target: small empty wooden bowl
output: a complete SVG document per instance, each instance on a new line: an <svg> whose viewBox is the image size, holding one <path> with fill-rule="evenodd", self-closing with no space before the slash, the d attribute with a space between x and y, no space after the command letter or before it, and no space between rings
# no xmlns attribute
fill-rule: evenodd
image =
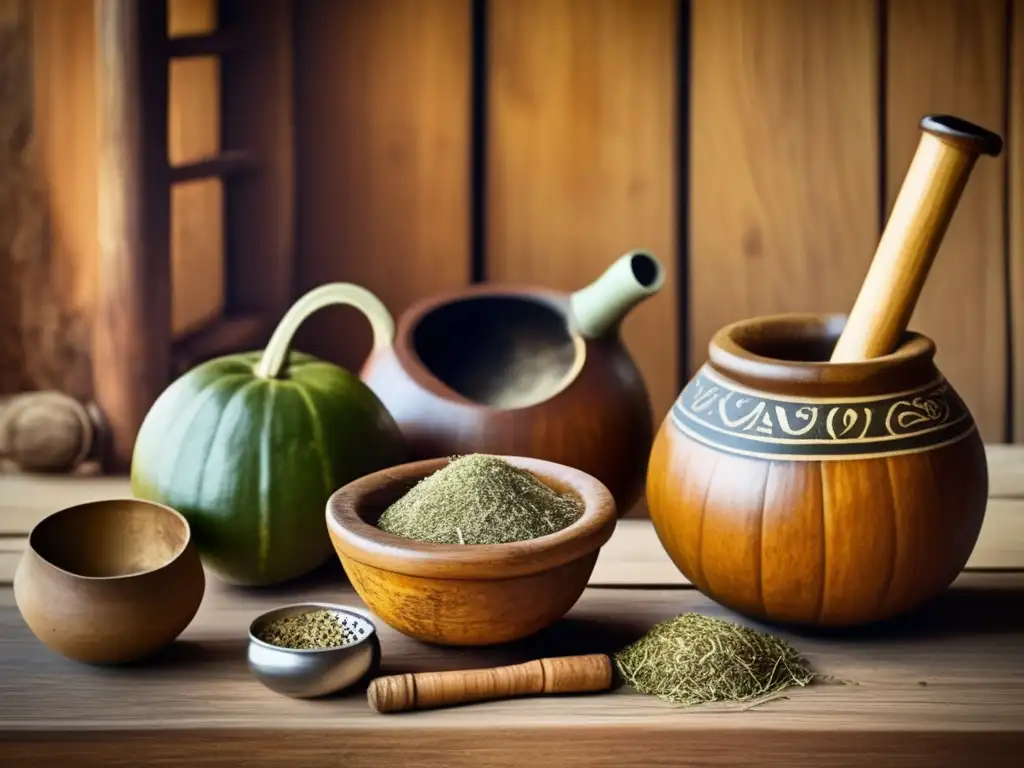
<svg viewBox="0 0 1024 768"><path fill-rule="evenodd" d="M155 503L131 498L92 502L60 510L39 522L30 534L27 547L14 578L14 593L21 615L37 638L49 648L76 661L98 664L124 663L142 659L172 642L193 620L204 595L205 577L185 518L174 509Z"/></svg>
<svg viewBox="0 0 1024 768"><path fill-rule="evenodd" d="M527 637L561 619L583 594L601 548L612 535L616 522L616 507L610 492L601 482L581 471L544 460L505 456L506 461L529 472L557 491L577 493L586 508L580 519L563 530L535 539L504 544L468 545L419 542L382 531L375 526L382 512L423 478L444 467L449 461L443 458L405 464L365 476L339 489L327 502L327 523L332 543L355 590L373 612L393 628L418 640L442 645L463 646L493 645Z"/></svg>

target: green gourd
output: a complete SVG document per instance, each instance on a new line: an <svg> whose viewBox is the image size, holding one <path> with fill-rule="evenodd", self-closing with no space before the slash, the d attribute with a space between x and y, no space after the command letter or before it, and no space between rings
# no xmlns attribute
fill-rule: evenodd
<svg viewBox="0 0 1024 768"><path fill-rule="evenodd" d="M264 351L227 355L195 366L164 390L148 412L135 442L131 471L131 488L136 497L164 503L180 511L190 523L194 540L206 567L228 583L252 586L268 585L293 579L321 566L330 556L331 548L324 511L330 493L360 476L403 462L405 447L399 428L377 396L355 375L335 365L289 349L294 334L309 315L327 305L346 304L362 310L372 325L375 348L391 344L395 325L385 306L371 293L356 285L336 283L321 286L300 297L284 316Z"/></svg>

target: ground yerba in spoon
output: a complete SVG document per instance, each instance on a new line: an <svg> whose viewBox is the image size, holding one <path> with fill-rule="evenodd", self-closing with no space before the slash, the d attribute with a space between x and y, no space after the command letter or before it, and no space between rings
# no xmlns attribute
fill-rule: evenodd
<svg viewBox="0 0 1024 768"><path fill-rule="evenodd" d="M788 687L808 685L815 677L801 657L786 641L744 626L694 613L687 613L655 625L639 640L621 650L613 659L624 681L638 691L680 704L691 705L709 702L748 702L769 699Z"/></svg>
<svg viewBox="0 0 1024 768"><path fill-rule="evenodd" d="M502 458L479 454L473 454L453 460L440 470L423 479L407 493L387 508L378 521L380 530L419 541L454 544L484 544L505 543L537 538L565 528L583 516L584 504L576 494L558 492L538 480L530 473L514 466Z"/></svg>
<svg viewBox="0 0 1024 768"><path fill-rule="evenodd" d="M322 649L340 647L361 639L362 635L354 623L350 624L346 617L340 616L328 610L317 610L309 612L281 618L268 623L256 636L263 642L283 648L296 649Z"/></svg>

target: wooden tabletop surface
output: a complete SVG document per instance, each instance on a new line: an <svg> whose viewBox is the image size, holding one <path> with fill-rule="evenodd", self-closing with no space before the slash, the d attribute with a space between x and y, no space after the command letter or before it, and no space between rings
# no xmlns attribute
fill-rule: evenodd
<svg viewBox="0 0 1024 768"><path fill-rule="evenodd" d="M1024 746L1024 449L995 447L990 451L993 497L982 538L967 569L943 598L914 616L866 631L811 635L771 630L788 638L819 672L845 682L817 683L757 707L717 706L686 709L621 688L611 693L495 702L437 711L381 715L368 709L364 686L319 702L291 700L268 691L251 677L245 663L245 629L255 614L288 601L319 599L362 606L335 563L297 584L259 590L230 589L211 577L200 613L178 642L158 658L129 668L97 669L65 660L43 647L22 623L8 581L28 527L47 510L89 497L119 495L127 489L122 480L0 477L0 558L0 618L0 765L136 766L146 764L197 766L471 766L776 765L888 765L913 766L1020 765ZM673 570L646 521L625 521L605 548L591 586L565 620L532 639L503 648L454 650L425 646L380 625L384 673L490 666L549 655L612 651L644 633L653 623L689 610L751 623L706 599Z"/></svg>

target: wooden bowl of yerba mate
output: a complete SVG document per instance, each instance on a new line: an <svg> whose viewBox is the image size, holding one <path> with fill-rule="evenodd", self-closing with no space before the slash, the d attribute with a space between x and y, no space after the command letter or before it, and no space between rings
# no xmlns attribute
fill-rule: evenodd
<svg viewBox="0 0 1024 768"><path fill-rule="evenodd" d="M474 454L403 464L362 477L335 492L327 502L327 524L333 546L355 590L371 610L394 629L419 640L440 645L475 646L499 644L529 636L561 619L579 599L590 577L600 549L612 535L616 522L616 506L608 489L591 475L567 466L531 458Z"/></svg>

